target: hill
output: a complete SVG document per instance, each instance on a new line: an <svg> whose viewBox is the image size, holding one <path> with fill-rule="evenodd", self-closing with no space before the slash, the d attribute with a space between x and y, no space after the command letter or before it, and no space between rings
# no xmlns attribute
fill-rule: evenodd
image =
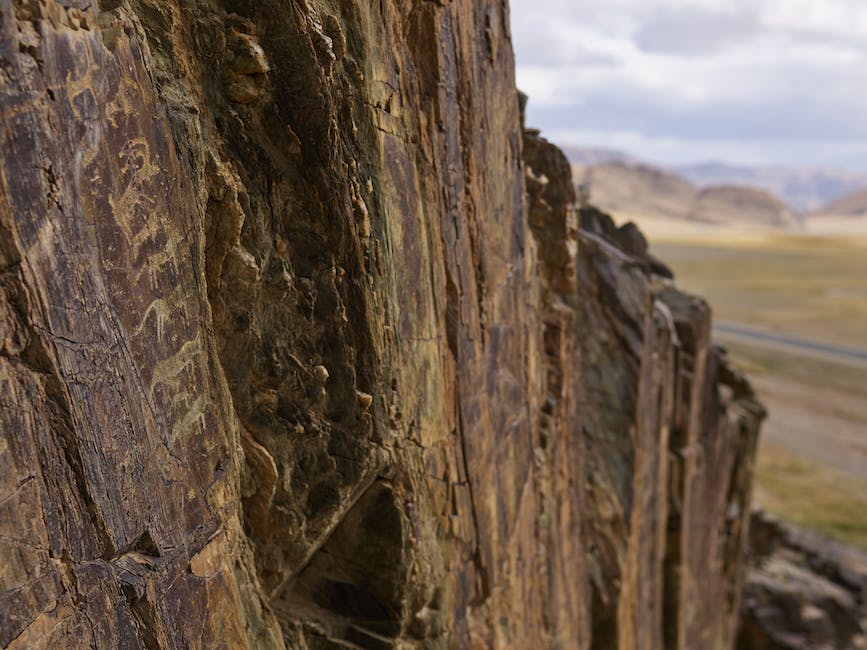
<svg viewBox="0 0 867 650"><path fill-rule="evenodd" d="M614 162L626 164L640 164L639 160L633 156L617 150L604 148L594 148L570 146L562 147L562 151L573 165L586 166Z"/></svg>
<svg viewBox="0 0 867 650"><path fill-rule="evenodd" d="M768 226L785 228L798 226L800 220L797 214L780 199L769 192L756 188L741 186L719 186L705 188L697 193L695 202L688 216L691 219L719 223Z"/></svg>
<svg viewBox="0 0 867 650"><path fill-rule="evenodd" d="M862 217L867 216L867 189L862 189L858 191L853 192L826 204L811 214L811 216L822 217L838 216L843 217Z"/></svg>
<svg viewBox="0 0 867 650"><path fill-rule="evenodd" d="M796 212L809 213L824 209L827 204L867 188L867 173L820 167L806 167L775 165L736 165L720 162L706 162L669 167L641 160L630 154L615 149L570 146L563 149L572 164L578 166L578 178L586 167L614 163L642 168L648 167L679 176L699 189L718 186L743 186L761 189L779 197Z"/></svg>
<svg viewBox="0 0 867 650"><path fill-rule="evenodd" d="M723 185L749 186L759 188L780 197L799 212L810 212L831 201L847 194L867 187L867 174L835 169L802 167L732 165L724 163L710 162L692 165L678 166L675 171L694 184L700 187Z"/></svg>
<svg viewBox="0 0 867 650"><path fill-rule="evenodd" d="M592 202L604 210L616 214L638 215L655 217L686 216L695 198L696 190L691 184L678 176L662 169L645 165L635 165L616 162L609 162L574 170L576 181L589 187Z"/></svg>
<svg viewBox="0 0 867 650"><path fill-rule="evenodd" d="M575 168L577 182L588 187L591 202L606 211L632 218L665 218L725 224L749 225L780 228L799 226L799 215L782 200L768 192L754 187L728 185L699 189L683 178L662 168L641 164L629 164L617 162L607 162L601 164Z"/></svg>

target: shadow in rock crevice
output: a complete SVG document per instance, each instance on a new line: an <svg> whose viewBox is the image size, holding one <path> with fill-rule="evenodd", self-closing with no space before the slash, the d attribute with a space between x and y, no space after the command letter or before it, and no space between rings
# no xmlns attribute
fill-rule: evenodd
<svg viewBox="0 0 867 650"><path fill-rule="evenodd" d="M346 514L327 541L273 604L285 628L303 628L305 637L319 637L328 647L328 641L337 642L344 647L391 648L402 630L404 615L404 597L408 568L408 544L406 518L391 487L383 481L375 481Z"/></svg>

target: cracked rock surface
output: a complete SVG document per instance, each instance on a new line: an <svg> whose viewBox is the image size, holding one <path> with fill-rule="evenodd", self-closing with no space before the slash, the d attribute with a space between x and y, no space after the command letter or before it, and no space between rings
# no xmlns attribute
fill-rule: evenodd
<svg viewBox="0 0 867 650"><path fill-rule="evenodd" d="M649 256L641 234L590 208L577 210L568 163L555 147L521 126L506 2L498 0L382 2L347 0L10 0L0 7L0 648L722 648L731 646L737 618L754 449L762 411L747 385L709 340L710 313L705 303L676 292L665 265Z"/></svg>

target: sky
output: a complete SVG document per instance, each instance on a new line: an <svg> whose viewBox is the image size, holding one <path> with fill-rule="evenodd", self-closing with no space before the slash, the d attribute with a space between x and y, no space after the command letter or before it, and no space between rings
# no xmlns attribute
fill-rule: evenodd
<svg viewBox="0 0 867 650"><path fill-rule="evenodd" d="M834 167L867 172L867 0L510 0L512 37L516 53L518 86L530 96L526 122L557 143L618 149L648 160L671 165L713 160L735 163Z"/></svg>

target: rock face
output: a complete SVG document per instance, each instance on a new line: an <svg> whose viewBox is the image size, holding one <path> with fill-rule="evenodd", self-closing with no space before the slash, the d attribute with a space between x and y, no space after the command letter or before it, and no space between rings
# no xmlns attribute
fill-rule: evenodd
<svg viewBox="0 0 867 650"><path fill-rule="evenodd" d="M455 648L723 648L734 640L753 451L762 409L708 338L710 314L705 304L675 291L635 230L617 230L601 212L576 210L568 162L552 144L521 130L506 5L492 0L399 3L359 1L18 0L0 4L0 400L0 646L15 648Z"/></svg>
<svg viewBox="0 0 867 650"><path fill-rule="evenodd" d="M578 331L594 333L581 338L583 399L581 425L586 449L583 455L586 503L586 542L593 593L593 647L646 648L730 648L738 625L733 614L739 601L742 549L746 533L757 427L764 414L746 381L727 364L723 351L709 344L710 310L704 301L679 293L662 274L647 274L658 262L639 253L628 254L629 230L615 228L611 218L592 209L584 209L578 260L578 278L584 299L579 308Z"/></svg>

